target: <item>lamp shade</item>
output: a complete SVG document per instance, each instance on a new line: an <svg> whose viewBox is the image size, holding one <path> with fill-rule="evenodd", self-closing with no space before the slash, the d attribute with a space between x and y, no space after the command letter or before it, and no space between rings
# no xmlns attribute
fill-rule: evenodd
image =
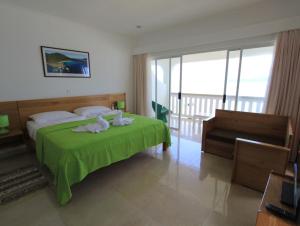
<svg viewBox="0 0 300 226"><path fill-rule="evenodd" d="M117 101L117 108L121 110L125 109L125 101Z"/></svg>
<svg viewBox="0 0 300 226"><path fill-rule="evenodd" d="M0 128L4 128L9 126L9 120L8 115L0 115Z"/></svg>

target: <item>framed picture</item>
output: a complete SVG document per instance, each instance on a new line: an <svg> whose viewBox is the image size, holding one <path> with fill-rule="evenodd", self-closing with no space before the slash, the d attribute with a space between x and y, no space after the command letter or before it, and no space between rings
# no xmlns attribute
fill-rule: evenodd
<svg viewBox="0 0 300 226"><path fill-rule="evenodd" d="M82 78L90 78L91 76L90 66L89 53L87 52L71 50L66 49L56 48L41 46L42 59L43 63L44 77L59 77Z"/></svg>

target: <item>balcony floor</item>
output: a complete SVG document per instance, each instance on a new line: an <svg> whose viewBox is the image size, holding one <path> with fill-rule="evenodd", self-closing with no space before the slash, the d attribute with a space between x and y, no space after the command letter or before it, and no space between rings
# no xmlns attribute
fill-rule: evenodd
<svg viewBox="0 0 300 226"><path fill-rule="evenodd" d="M178 128L178 122L179 120L177 116L172 115L170 119L170 122L171 134L175 136L181 135L180 136L185 139L186 139L200 143L201 143L202 137L202 120L200 120L198 119L194 121L190 118L184 117L182 117L181 122L180 134L179 134L179 130L173 129L174 128Z"/></svg>

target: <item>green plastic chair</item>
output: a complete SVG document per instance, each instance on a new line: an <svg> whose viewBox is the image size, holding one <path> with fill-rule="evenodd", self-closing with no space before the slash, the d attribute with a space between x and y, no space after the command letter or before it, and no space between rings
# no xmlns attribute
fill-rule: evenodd
<svg viewBox="0 0 300 226"><path fill-rule="evenodd" d="M157 105L157 120L158 119L166 123L167 123L167 115L169 114L169 110L165 107L160 104L157 103L156 105L156 102L154 101L152 101L152 108L154 112L156 112L155 110Z"/></svg>

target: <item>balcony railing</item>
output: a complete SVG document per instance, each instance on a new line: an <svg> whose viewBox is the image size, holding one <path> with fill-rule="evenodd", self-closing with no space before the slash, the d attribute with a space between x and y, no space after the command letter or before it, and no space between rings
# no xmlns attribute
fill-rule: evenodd
<svg viewBox="0 0 300 226"><path fill-rule="evenodd" d="M183 93L181 100L181 112L182 116L189 117L193 117L194 115L203 116L209 116L214 115L216 109L222 109L222 103L223 95L194 94L189 94ZM264 97L256 97L240 96L238 99L237 110L240 111L262 113L264 109L265 99ZM173 115L179 115L179 103L177 97L178 93L171 93L170 108ZM225 109L230 110L234 110L235 102L235 96L227 96L226 98Z"/></svg>

